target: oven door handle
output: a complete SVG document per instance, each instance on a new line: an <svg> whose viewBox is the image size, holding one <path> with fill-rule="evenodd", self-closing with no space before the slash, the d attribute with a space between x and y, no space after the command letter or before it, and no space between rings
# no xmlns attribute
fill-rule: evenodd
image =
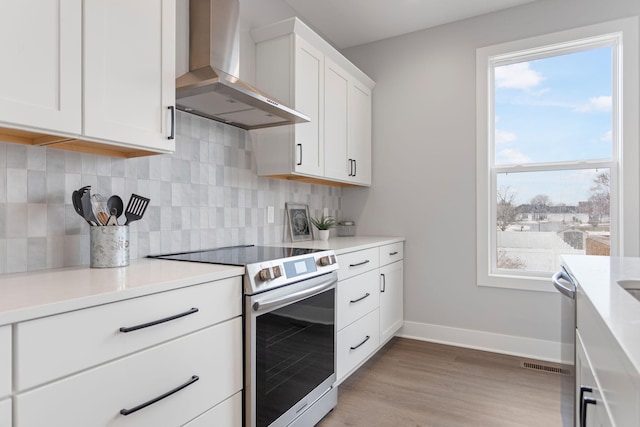
<svg viewBox="0 0 640 427"><path fill-rule="evenodd" d="M255 312L269 310L273 307L298 301L321 293L335 286L337 282L337 278L333 278L323 282L318 285L308 289L305 289L281 298L271 299L266 299L262 301L257 301L253 303L252 307Z"/></svg>

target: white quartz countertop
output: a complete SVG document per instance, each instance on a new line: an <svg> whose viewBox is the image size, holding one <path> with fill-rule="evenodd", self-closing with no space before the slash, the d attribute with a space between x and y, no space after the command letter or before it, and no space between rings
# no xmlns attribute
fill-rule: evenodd
<svg viewBox="0 0 640 427"><path fill-rule="evenodd" d="M144 258L132 261L128 267L104 268L74 267L4 275L0 276L0 325L12 323L145 295L197 284L243 275L245 271L243 267L160 260Z"/></svg>
<svg viewBox="0 0 640 427"><path fill-rule="evenodd" d="M406 241L404 237L370 236L353 236L351 237L332 237L326 241L316 240L297 242L287 242L270 245L272 246L315 249L327 249L334 250L337 255L350 252Z"/></svg>
<svg viewBox="0 0 640 427"><path fill-rule="evenodd" d="M3 325L108 303L211 281L244 275L244 267L174 261L143 258L132 261L129 266L116 268L91 268L83 266L4 275L0 275L0 326ZM340 254L405 241L400 237L357 237L336 237L323 242L318 240L302 242L273 244L272 246L320 249L331 249Z"/></svg>
<svg viewBox="0 0 640 427"><path fill-rule="evenodd" d="M636 279L640 280L640 258L567 255L563 255L564 264L568 267L570 273L576 280L634 366L636 371L640 373L640 302L618 285L617 281L621 280Z"/></svg>

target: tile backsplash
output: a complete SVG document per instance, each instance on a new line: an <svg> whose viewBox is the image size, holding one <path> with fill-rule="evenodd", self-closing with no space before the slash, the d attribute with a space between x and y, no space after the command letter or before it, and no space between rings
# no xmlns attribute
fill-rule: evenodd
<svg viewBox="0 0 640 427"><path fill-rule="evenodd" d="M322 208L328 208L330 215L340 217L342 188L257 177L250 132L178 111L176 150L172 155L160 155L130 159L124 159L9 143L0 142L0 274L89 264L89 225L75 212L70 200L73 190L90 184L92 192L107 196L118 193L127 205L131 192L148 197L152 200L143 219L130 225L130 253L132 259L152 254L243 244L267 244L288 240L284 202L308 203L311 216L322 215ZM266 224L266 206L275 206L275 223Z"/></svg>

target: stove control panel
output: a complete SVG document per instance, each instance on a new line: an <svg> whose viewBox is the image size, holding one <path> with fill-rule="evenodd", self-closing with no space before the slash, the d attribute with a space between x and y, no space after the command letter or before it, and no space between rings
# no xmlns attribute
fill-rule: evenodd
<svg viewBox="0 0 640 427"><path fill-rule="evenodd" d="M250 264L246 264L245 285L245 294L250 295L324 274L338 269L337 256L331 251L320 251L316 253L291 256L279 259Z"/></svg>

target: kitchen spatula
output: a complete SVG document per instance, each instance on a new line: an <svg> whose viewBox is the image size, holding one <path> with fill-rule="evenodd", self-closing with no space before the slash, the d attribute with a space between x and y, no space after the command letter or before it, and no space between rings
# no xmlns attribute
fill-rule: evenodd
<svg viewBox="0 0 640 427"><path fill-rule="evenodd" d="M125 212L126 221L124 225L127 225L131 222L136 221L141 219L144 214L149 203L150 199L134 194L132 194L127 206Z"/></svg>

